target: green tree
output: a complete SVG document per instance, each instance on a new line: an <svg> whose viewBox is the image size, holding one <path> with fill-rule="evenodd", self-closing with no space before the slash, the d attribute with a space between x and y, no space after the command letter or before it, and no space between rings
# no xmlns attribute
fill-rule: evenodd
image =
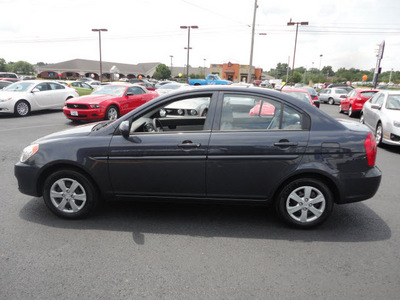
<svg viewBox="0 0 400 300"><path fill-rule="evenodd" d="M293 75L293 83L298 83L302 81L303 75L299 72L295 71Z"/></svg>
<svg viewBox="0 0 400 300"><path fill-rule="evenodd" d="M6 70L6 63L5 59L1 58L0 59L0 72L5 72Z"/></svg>
<svg viewBox="0 0 400 300"><path fill-rule="evenodd" d="M154 78L159 80L162 79L166 79L170 78L171 74L171 70L164 64L159 64L156 69L155 73L153 75Z"/></svg>
<svg viewBox="0 0 400 300"><path fill-rule="evenodd" d="M34 70L34 66L29 63L25 61L19 61L17 62L12 64L12 71L18 74L33 74Z"/></svg>

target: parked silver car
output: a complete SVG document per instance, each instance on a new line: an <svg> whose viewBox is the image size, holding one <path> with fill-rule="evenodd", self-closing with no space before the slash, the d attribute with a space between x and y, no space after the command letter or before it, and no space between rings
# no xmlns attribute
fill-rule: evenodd
<svg viewBox="0 0 400 300"><path fill-rule="evenodd" d="M32 111L48 109L61 109L65 105L65 101L71 98L79 96L76 90L58 83L50 81L43 81L30 80L26 81L19 81L8 86L1 90L0 95L0 113L12 113L20 117L28 115Z"/></svg>
<svg viewBox="0 0 400 300"><path fill-rule="evenodd" d="M335 104L340 104L341 99L340 96L343 95L347 95L348 91L344 89L340 88L328 88L321 90L319 93L319 98L320 102L325 103L327 102L328 103L332 105Z"/></svg>
<svg viewBox="0 0 400 300"><path fill-rule="evenodd" d="M366 102L363 107L360 118L360 122L368 126L375 134L376 141L379 146L383 143L393 145L400 145L400 91L382 91L377 93Z"/></svg>

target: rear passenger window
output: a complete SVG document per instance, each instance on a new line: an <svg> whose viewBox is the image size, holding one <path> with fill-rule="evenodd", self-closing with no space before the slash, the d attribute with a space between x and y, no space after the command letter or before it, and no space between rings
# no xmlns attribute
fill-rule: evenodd
<svg viewBox="0 0 400 300"><path fill-rule="evenodd" d="M250 97L246 95L241 96L233 95L225 95L223 103L220 125L220 130L227 131L231 131L252 130L256 131L263 130L302 130L302 114L296 110L277 101L265 98Z"/></svg>

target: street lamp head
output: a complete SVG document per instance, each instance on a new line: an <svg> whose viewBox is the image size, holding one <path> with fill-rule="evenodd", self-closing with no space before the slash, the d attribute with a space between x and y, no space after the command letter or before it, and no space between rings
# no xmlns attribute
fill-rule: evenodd
<svg viewBox="0 0 400 300"><path fill-rule="evenodd" d="M309 25L309 22L300 22L301 25Z"/></svg>
<svg viewBox="0 0 400 300"><path fill-rule="evenodd" d="M293 22L287 22L287 26L293 26L296 24Z"/></svg>
<svg viewBox="0 0 400 300"><path fill-rule="evenodd" d="M196 25L192 25L194 26L180 26L181 29L188 29L189 28L196 29L200 28Z"/></svg>
<svg viewBox="0 0 400 300"><path fill-rule="evenodd" d="M103 31L108 31L108 29L92 29L92 31L96 32Z"/></svg>

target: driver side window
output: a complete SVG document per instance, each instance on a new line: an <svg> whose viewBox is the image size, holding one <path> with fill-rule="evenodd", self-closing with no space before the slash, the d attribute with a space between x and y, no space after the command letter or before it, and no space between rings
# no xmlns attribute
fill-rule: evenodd
<svg viewBox="0 0 400 300"><path fill-rule="evenodd" d="M179 99L157 108L149 112L133 121L130 128L130 133L135 134L143 132L150 133L148 132L159 133L164 132L169 133L176 132L203 131L206 120L211 99L211 95L200 97Z"/></svg>

